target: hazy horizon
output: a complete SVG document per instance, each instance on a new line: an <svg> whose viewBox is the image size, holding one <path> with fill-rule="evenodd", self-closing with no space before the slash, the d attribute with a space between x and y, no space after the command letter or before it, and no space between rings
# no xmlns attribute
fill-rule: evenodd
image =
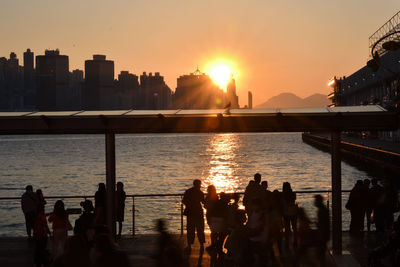
<svg viewBox="0 0 400 267"><path fill-rule="evenodd" d="M240 105L247 105L247 91L252 90L254 106L259 105L271 97L284 92L293 93L303 98L315 93L328 94L330 90L326 84L331 77L349 75L365 65L369 55L368 37L396 13L400 8L400 2L392 0L382 3L370 0L324 2L313 0L295 2L289 1L210 1L190 1L164 0L138 1L116 0L59 1L41 0L36 1L4 0L0 3L0 20L4 26L0 30L2 41L0 45L0 56L8 57L10 52L15 52L23 65L23 53L28 47L37 55L44 54L45 49L60 49L61 54L69 55L70 69L84 69L84 61L92 58L92 54L104 54L115 63L115 77L123 69L139 75L143 72L160 72L171 89L175 90L177 77L193 72L197 66L205 72L216 60L221 59L233 66L236 77Z"/></svg>

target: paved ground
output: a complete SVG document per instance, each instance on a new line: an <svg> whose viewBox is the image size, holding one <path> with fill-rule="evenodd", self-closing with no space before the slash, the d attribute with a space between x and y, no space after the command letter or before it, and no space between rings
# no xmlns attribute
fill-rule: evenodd
<svg viewBox="0 0 400 267"><path fill-rule="evenodd" d="M380 242L380 237L374 233L366 234L362 237L358 238L352 238L347 232L343 232L343 247L345 251L343 258L333 257L327 254L327 266L367 266L367 259L368 251L377 246ZM33 266L33 244L29 242L24 238L16 237L2 237L0 240L0 266L5 267ZM140 267L155 266L155 262L153 258L157 243L157 235L139 235L134 238L127 236L123 237L119 242L120 247L127 253L132 265ZM199 247L198 243L195 244L190 255L187 266L212 266L210 257L207 252L202 252ZM283 256L279 255L278 248L274 246L276 262L271 266L292 266L294 262L293 248L283 249ZM315 251L311 249L300 263L300 266L318 266ZM207 236L207 243L209 243L209 236ZM179 234L175 237L179 240Z"/></svg>

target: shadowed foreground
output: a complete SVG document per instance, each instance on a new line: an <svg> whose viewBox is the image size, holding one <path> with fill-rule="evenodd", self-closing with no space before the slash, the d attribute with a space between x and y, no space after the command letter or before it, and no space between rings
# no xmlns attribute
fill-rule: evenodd
<svg viewBox="0 0 400 267"><path fill-rule="evenodd" d="M366 266L367 262L367 255L368 251L379 243L377 236L373 233L365 234L363 238L351 238L348 233L344 231L343 236L343 246L345 250L343 256L339 258L335 258L326 253L327 266ZM118 241L121 249L127 253L132 266L139 267L155 266L154 254L157 246L157 235L139 235L134 238L127 236ZM17 267L22 266L33 266L33 242L28 242L24 237L2 237L0 240L0 266L4 267L13 266ZM195 267L200 266L210 266L211 258L207 252L201 253L199 245L196 239L191 251L190 256L186 257L187 266ZM280 257L277 248L274 248L276 261L270 266L293 266L294 262L293 248L283 249L283 256ZM307 256L302 259L299 266L318 266L317 258L315 254L315 250L310 249ZM209 235L206 235L206 246L210 245ZM179 240L179 234L175 237Z"/></svg>

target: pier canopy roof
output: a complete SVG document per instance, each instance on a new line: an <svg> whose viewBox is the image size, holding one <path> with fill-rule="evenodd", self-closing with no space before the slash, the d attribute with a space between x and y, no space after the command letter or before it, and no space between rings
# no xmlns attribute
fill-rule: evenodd
<svg viewBox="0 0 400 267"><path fill-rule="evenodd" d="M370 105L366 106L352 106L292 109L221 109L199 110L119 110L97 111L63 111L41 112L0 112L0 134L53 134L60 133L71 134L132 133L189 133L212 132L287 132L310 131L335 131L358 130L388 130L397 129L399 124L399 117L397 113L389 112L377 105Z"/></svg>

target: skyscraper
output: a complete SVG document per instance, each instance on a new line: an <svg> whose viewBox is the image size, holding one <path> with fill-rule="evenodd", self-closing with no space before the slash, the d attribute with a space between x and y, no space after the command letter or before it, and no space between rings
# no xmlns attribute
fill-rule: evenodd
<svg viewBox="0 0 400 267"><path fill-rule="evenodd" d="M90 110L113 109L115 97L114 74L114 62L110 60L106 60L106 55L93 55L93 60L85 60L85 73L84 106L85 109Z"/></svg>
<svg viewBox="0 0 400 267"><path fill-rule="evenodd" d="M140 86L139 85L138 76L130 73L127 71L121 71L118 77L118 82L117 103L120 109L127 109L138 108L139 98L139 90Z"/></svg>
<svg viewBox="0 0 400 267"><path fill-rule="evenodd" d="M35 108L36 104L35 80L34 77L34 53L28 48L26 52L24 52L24 72L23 70L24 76L24 104L25 108L29 108L31 109Z"/></svg>
<svg viewBox="0 0 400 267"><path fill-rule="evenodd" d="M201 72L197 69L194 73L187 75L180 76L177 80L177 86L174 97L174 108L181 109L201 109L220 108L224 107L227 103L225 94L211 78L211 77Z"/></svg>
<svg viewBox="0 0 400 267"><path fill-rule="evenodd" d="M252 101L252 95L251 91L248 91L248 108L251 109L252 109L252 104L253 106Z"/></svg>
<svg viewBox="0 0 400 267"><path fill-rule="evenodd" d="M63 110L68 109L70 103L69 84L69 60L67 55L60 55L59 49L55 50L46 50L44 55L36 56L37 99L38 110Z"/></svg>
<svg viewBox="0 0 400 267"><path fill-rule="evenodd" d="M84 78L84 73L82 70L76 69L70 73L70 85L71 103L70 108L74 110L81 110L83 107L83 98Z"/></svg>
<svg viewBox="0 0 400 267"><path fill-rule="evenodd" d="M154 75L150 72L148 76L145 71L140 77L141 97L141 108L146 109L166 109L170 108L171 103L172 93L170 89L166 84L163 75L162 77L158 71Z"/></svg>
<svg viewBox="0 0 400 267"><path fill-rule="evenodd" d="M235 80L232 75L231 78L227 86L227 102L231 104L231 108L234 109L235 109L239 108L238 97L236 94L236 87Z"/></svg>

